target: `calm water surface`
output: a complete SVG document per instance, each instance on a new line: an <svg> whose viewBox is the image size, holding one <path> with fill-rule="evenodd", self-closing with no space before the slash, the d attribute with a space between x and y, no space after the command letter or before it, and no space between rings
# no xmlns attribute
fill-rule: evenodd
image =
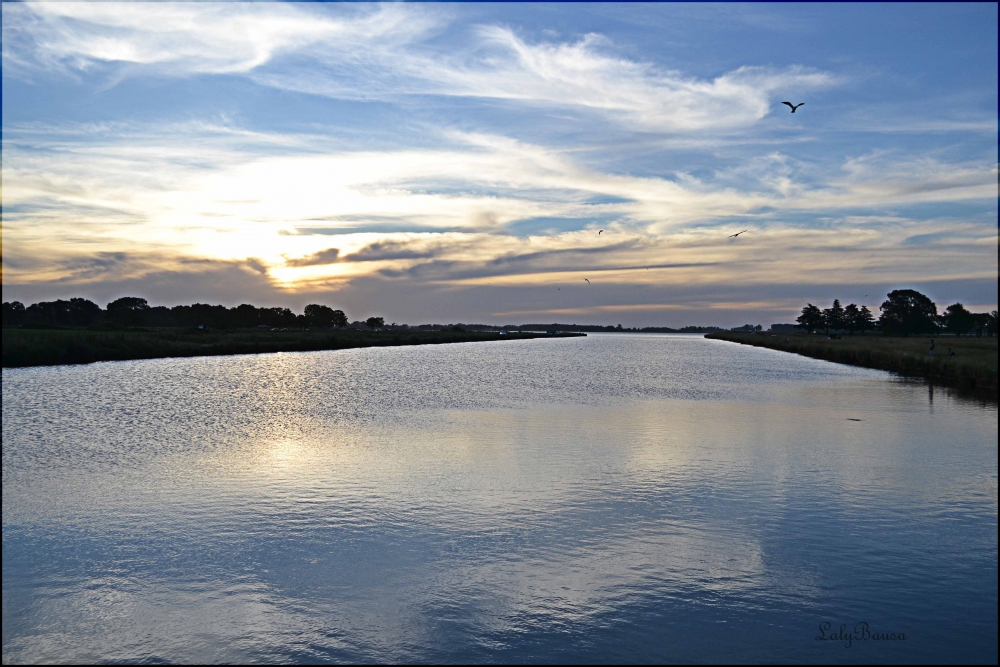
<svg viewBox="0 0 1000 667"><path fill-rule="evenodd" d="M621 334L568 339L109 363L2 371L3 518L2 658L10 662L631 661L995 662L997 658L997 411L876 372L695 337ZM816 641L821 622L905 635L903 641Z"/></svg>

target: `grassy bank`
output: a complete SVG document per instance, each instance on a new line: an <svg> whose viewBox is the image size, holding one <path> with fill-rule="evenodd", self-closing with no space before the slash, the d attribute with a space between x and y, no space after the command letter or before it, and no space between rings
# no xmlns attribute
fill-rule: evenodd
<svg viewBox="0 0 1000 667"><path fill-rule="evenodd" d="M395 346L526 339L549 336L545 334L514 332L504 336L498 333L449 331L427 332L385 332L317 330L279 331L240 330L236 331L205 331L190 329L168 328L145 330L99 331L79 329L44 330L26 329L2 329L2 367L17 367L86 363L101 361L262 353L285 351L314 351L379 346ZM561 337L583 334L557 334Z"/></svg>
<svg viewBox="0 0 1000 667"><path fill-rule="evenodd" d="M907 376L925 378L937 384L954 387L986 396L997 397L998 338L958 337L936 337L936 358L929 357L930 338L924 337L899 338L878 335L854 336L843 335L840 339L828 340L826 335L798 333L784 334L721 332L706 335L706 338L723 340L795 353L810 357L841 363L895 372ZM955 353L955 357L946 357L949 346Z"/></svg>

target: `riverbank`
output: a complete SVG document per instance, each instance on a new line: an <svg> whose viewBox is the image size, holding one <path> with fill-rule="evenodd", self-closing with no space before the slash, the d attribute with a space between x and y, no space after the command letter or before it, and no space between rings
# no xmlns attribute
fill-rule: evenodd
<svg viewBox="0 0 1000 667"><path fill-rule="evenodd" d="M906 376L923 378L936 384L953 387L987 397L997 398L998 337L936 337L936 357L929 356L930 339L926 337L889 337L880 335L854 336L844 335L840 338L831 340L825 335L800 333L784 334L722 332L705 335L710 339L714 339L784 351L824 360L894 372ZM949 347L956 353L954 357L947 357Z"/></svg>
<svg viewBox="0 0 1000 667"><path fill-rule="evenodd" d="M542 333L514 332L503 335L497 332L442 331L376 332L349 330L303 330L279 331L238 330L234 331L165 328L140 330L102 331L83 329L2 329L2 364L3 368L56 365L158 358L267 353L283 351L317 351L379 346L394 346L532 339L542 337L569 337L586 335L565 333L550 335Z"/></svg>

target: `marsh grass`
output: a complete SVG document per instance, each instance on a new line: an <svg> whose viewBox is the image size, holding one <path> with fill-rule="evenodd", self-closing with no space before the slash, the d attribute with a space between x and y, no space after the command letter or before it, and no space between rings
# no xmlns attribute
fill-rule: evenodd
<svg viewBox="0 0 1000 667"><path fill-rule="evenodd" d="M723 340L795 353L814 358L894 372L906 376L924 378L935 383L973 391L977 394L997 397L998 337L889 337L878 335L843 335L838 339L829 340L826 335L801 333L783 334L721 332L707 335L707 338ZM931 338L936 341L936 354L933 358L928 355ZM955 352L956 357L947 357L949 347Z"/></svg>
<svg viewBox="0 0 1000 667"><path fill-rule="evenodd" d="M504 336L490 332L439 331L435 332L376 332L345 330L254 331L248 330L226 331L166 328L158 329L100 331L81 329L2 329L2 367L19 367L88 363L100 361L263 353L286 351L315 351L377 346L394 346L522 339L545 337L545 334L512 332Z"/></svg>

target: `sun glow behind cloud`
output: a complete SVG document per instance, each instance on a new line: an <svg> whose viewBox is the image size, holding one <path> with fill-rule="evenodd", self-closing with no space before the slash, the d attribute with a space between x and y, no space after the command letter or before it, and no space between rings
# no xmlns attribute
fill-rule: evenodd
<svg viewBox="0 0 1000 667"><path fill-rule="evenodd" d="M587 278L605 285L656 291L659 301L594 290L605 302L569 308L554 299L522 312L583 313L717 311L732 301L731 285L890 283L911 280L988 280L996 278L996 125L975 125L994 144L977 154L866 148L800 157L793 146L818 139L802 128L764 129L782 90L804 92L850 88L849 76L799 64L778 67L744 64L707 79L623 54L613 40L590 31L566 40L529 39L508 24L473 24L455 32L463 8L416 5L305 7L295 5L42 3L4 7L4 74L46 85L65 79L109 91L131 80L227 77L309 98L413 110L427 99L434 102L398 129L379 127L372 142L363 116L300 128L258 128L226 118L176 119L166 123L121 119L100 123L4 122L4 295L19 288L142 284L143 278L230 266L248 279L247 301L269 284L272 296L329 294L330 299L360 299L369 285L427 285L451 291L490 288L492 302L479 304L479 317L520 312L496 288L558 290ZM498 106L541 119L516 136L491 122L487 111L465 117L434 112L448 103ZM579 126L585 133L569 142L546 129L556 113L558 130ZM918 207L959 205L974 215L919 211ZM672 154L690 154L713 168L686 168ZM715 285L715 298L676 293ZM725 239L736 225L753 230L747 238ZM649 166L650 151L673 166ZM633 156L632 168L621 169L622 151ZM772 305L784 302L777 298L740 301Z"/></svg>

